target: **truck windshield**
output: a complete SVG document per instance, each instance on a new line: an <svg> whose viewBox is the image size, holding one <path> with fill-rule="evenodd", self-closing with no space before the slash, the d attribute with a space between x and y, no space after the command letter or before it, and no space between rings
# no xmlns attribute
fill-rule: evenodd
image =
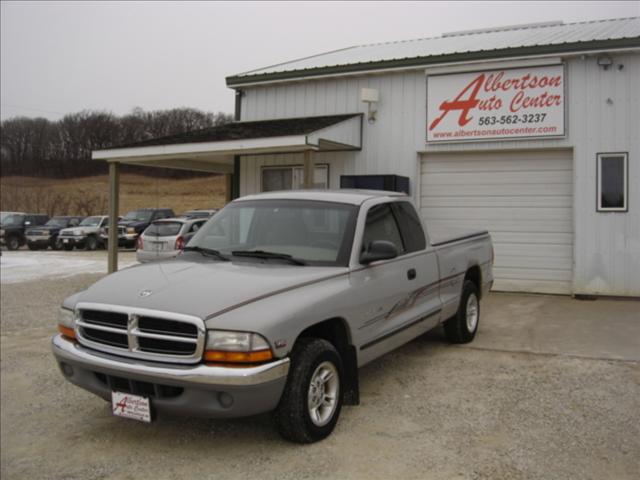
<svg viewBox="0 0 640 480"><path fill-rule="evenodd" d="M55 217L57 218L53 218L46 222L46 226L66 227L68 223L68 219L63 217Z"/></svg>
<svg viewBox="0 0 640 480"><path fill-rule="evenodd" d="M265 261L266 253L288 255L306 265L325 266L347 266L353 240L357 206L330 202L299 200L262 200L237 202L229 205L212 217L206 224L202 226L189 243L189 247L200 247L215 250L228 257L235 259L241 258L245 261ZM270 255L269 260L279 261L277 256ZM260 253L254 256L247 253ZM233 252L239 253L234 257Z"/></svg>
<svg viewBox="0 0 640 480"><path fill-rule="evenodd" d="M124 221L139 221L148 222L151 218L153 212L148 210L138 210L134 211L130 211L121 219Z"/></svg>
<svg viewBox="0 0 640 480"><path fill-rule="evenodd" d="M84 219L79 225L82 226L99 226L99 225L101 221L102 217L98 216L92 216Z"/></svg>
<svg viewBox="0 0 640 480"><path fill-rule="evenodd" d="M11 214L2 219L2 224L7 226L11 225L13 226L17 226L22 224L25 218L25 215L19 214Z"/></svg>

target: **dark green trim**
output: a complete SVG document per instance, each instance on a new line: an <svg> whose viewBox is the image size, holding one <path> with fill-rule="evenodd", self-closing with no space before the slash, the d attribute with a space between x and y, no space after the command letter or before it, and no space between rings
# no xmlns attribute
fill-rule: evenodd
<svg viewBox="0 0 640 480"><path fill-rule="evenodd" d="M235 154L234 159L234 169L232 177L232 190L231 199L234 200L240 197L240 173L241 175L240 156Z"/></svg>
<svg viewBox="0 0 640 480"><path fill-rule="evenodd" d="M234 200L240 197L240 177L241 161L239 155L234 155L233 173L232 177L231 186L231 200ZM234 121L239 122L241 119L241 111L243 91L240 89L235 89L235 102Z"/></svg>
<svg viewBox="0 0 640 480"><path fill-rule="evenodd" d="M230 87L251 83L267 82L276 80L297 79L313 76L330 75L393 68L427 66L432 64L489 59L505 58L517 56L529 56L545 54L554 54L573 53L584 51L601 50L615 48L640 47L640 37L623 39L607 40L526 47L500 49L485 51L448 54L444 55L409 58L375 62L365 62L361 63L299 70L242 76L230 76L226 78L226 84Z"/></svg>

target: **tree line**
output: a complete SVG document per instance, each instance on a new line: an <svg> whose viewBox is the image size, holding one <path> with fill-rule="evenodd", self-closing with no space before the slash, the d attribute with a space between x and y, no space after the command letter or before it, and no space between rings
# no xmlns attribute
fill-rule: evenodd
<svg viewBox="0 0 640 480"><path fill-rule="evenodd" d="M222 112L212 113L190 108L177 108L166 110L146 111L136 107L130 114L119 116L107 112L85 111L66 115L56 122L43 118L14 117L0 122L0 173L4 176L14 175L57 178L65 178L103 174L107 172L107 162L91 161L91 151L96 150L224 124L232 121L233 116ZM168 172L164 169L133 167L128 167L126 171L140 171L146 174L165 176L185 176L176 171Z"/></svg>

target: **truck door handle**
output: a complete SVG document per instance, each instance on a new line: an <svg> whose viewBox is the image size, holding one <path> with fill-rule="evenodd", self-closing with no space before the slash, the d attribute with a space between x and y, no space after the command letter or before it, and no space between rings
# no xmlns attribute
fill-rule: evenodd
<svg viewBox="0 0 640 480"><path fill-rule="evenodd" d="M416 270L412 268L407 271L407 278L410 280L412 280L416 278Z"/></svg>

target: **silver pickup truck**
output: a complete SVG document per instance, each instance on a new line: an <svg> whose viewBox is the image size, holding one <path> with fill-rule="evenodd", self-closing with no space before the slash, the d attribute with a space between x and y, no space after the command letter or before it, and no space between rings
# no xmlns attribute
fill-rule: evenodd
<svg viewBox="0 0 640 480"><path fill-rule="evenodd" d="M493 251L487 232L470 232L447 236L427 235L410 199L401 193L363 191L300 191L268 193L245 197L232 202L203 225L177 259L131 267L108 276L64 301L58 320L59 335L53 337L53 352L64 376L73 383L111 402L113 414L150 422L156 412L205 417L238 417L273 411L278 429L286 439L306 443L319 440L332 433L343 404L359 404L358 368L442 323L449 341L457 343L471 342L478 329L480 300L491 288Z"/></svg>

